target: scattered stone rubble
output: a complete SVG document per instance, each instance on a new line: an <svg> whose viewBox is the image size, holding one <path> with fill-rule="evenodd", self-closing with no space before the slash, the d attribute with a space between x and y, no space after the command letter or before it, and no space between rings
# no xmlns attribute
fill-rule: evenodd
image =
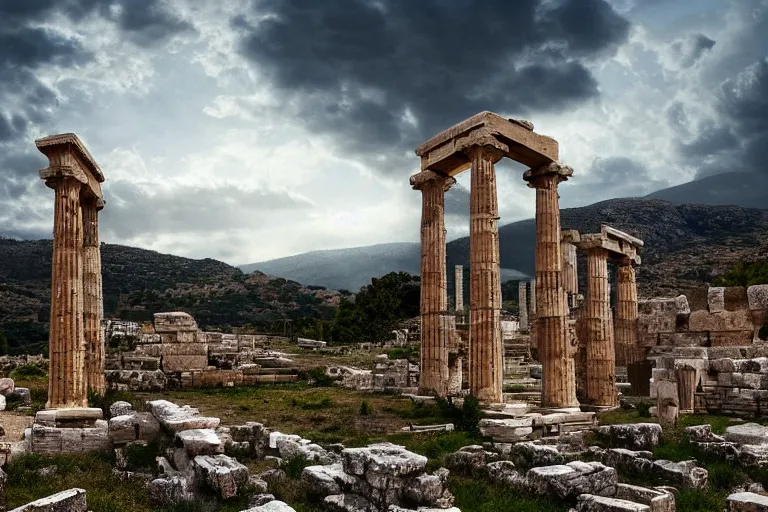
<svg viewBox="0 0 768 512"><path fill-rule="evenodd" d="M386 391L395 390L407 393L416 393L418 389L419 375L419 365L410 363L407 359L389 359L386 353L376 356L373 370L363 370L347 366L329 367L325 372L330 376L341 381L341 385L346 388L364 391Z"/></svg>
<svg viewBox="0 0 768 512"><path fill-rule="evenodd" d="M193 317L182 312L155 313L153 325L141 327L136 323L107 320L104 324L105 338L110 345L117 345L118 350L108 355L106 359L106 380L111 389L151 392L161 391L170 388L191 388L225 386L247 386L265 383L294 382L298 377L294 362L283 353L268 350L265 346L277 336L227 334L201 331ZM310 344L314 348L323 343L303 339L304 345Z"/></svg>

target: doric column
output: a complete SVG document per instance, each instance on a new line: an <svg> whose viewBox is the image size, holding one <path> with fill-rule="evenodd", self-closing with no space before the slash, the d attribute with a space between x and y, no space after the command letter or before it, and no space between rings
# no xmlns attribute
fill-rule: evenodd
<svg viewBox="0 0 768 512"><path fill-rule="evenodd" d="M477 144L466 149L471 161L470 222L470 369L469 381L471 393L483 402L496 403L502 402L503 366L503 348L501 326L501 288L499 263L498 210L495 169L494 164L504 155L496 146L488 144Z"/></svg>
<svg viewBox="0 0 768 512"><path fill-rule="evenodd" d="M85 340L83 334L83 278L82 265L83 243L83 223L80 196L83 183L74 177L67 176L50 180L45 183L55 191L54 231L51 288L51 307L49 345L49 357L50 361L49 378L48 408L87 407L87 390L84 377L85 363Z"/></svg>
<svg viewBox="0 0 768 512"><path fill-rule="evenodd" d="M98 229L98 211L103 205L96 197L87 197L82 199L83 233L83 262L84 316L84 333L86 349L85 358L85 366L86 388L103 396L105 390L104 359L104 340L102 336L101 321L103 310L102 283L100 248Z"/></svg>
<svg viewBox="0 0 768 512"><path fill-rule="evenodd" d="M528 331L528 315L527 296L526 281L520 281L518 286L519 300L519 329L522 331Z"/></svg>
<svg viewBox="0 0 768 512"><path fill-rule="evenodd" d="M526 171L524 178L536 191L536 232L535 271L536 291L531 293L536 305L536 316L535 335L538 348L538 356L543 368L541 405L545 407L579 407L576 396L574 356L576 348L572 342L567 321L568 310L562 279L562 255L560 247L560 220L558 184L572 176L573 170L556 162L539 169Z"/></svg>
<svg viewBox="0 0 768 512"><path fill-rule="evenodd" d="M617 405L615 358L613 331L611 323L611 316L607 260L608 252L601 247L594 247L587 250L588 283L587 290L586 316L588 335L586 348L587 368L587 378L586 395L589 402L594 405L611 407Z"/></svg>
<svg viewBox="0 0 768 512"><path fill-rule="evenodd" d="M421 295L420 299L421 319L421 340L420 393L446 396L449 382L448 353L450 330L446 328L445 318L448 314L446 276L446 235L444 223L444 194L456 180L434 171L423 171L409 178L413 188L422 191L421 251Z"/></svg>
<svg viewBox="0 0 768 512"><path fill-rule="evenodd" d="M635 271L629 258L626 258L619 262L617 281L617 302L615 324L616 346L616 365L623 366L641 361L642 356L638 346L638 334L637 330L638 316L638 304Z"/></svg>
<svg viewBox="0 0 768 512"><path fill-rule="evenodd" d="M455 310L456 314L463 318L464 313L463 292L463 265L455 265Z"/></svg>

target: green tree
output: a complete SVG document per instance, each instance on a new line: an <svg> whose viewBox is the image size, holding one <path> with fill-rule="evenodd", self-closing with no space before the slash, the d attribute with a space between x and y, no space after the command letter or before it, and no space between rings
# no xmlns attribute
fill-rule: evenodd
<svg viewBox="0 0 768 512"><path fill-rule="evenodd" d="M739 262L729 271L713 280L716 286L742 286L747 287L762 284L768 284L768 259L764 259L751 262Z"/></svg>
<svg viewBox="0 0 768 512"><path fill-rule="evenodd" d="M355 303L345 298L342 298L339 307L336 312L331 331L331 336L334 342L341 343L354 343L362 340L362 319Z"/></svg>

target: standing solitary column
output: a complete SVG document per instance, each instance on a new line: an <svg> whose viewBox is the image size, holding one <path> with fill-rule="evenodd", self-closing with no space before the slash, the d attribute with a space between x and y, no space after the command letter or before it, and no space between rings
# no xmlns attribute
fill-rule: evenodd
<svg viewBox="0 0 768 512"><path fill-rule="evenodd" d="M51 305L49 347L50 370L47 408L87 407L87 391L84 378L85 339L83 333L83 277L82 268L83 234L82 212L80 204L80 196L83 183L74 177L65 174L57 179L46 179L46 184L55 190L54 230L51 285Z"/></svg>
<svg viewBox="0 0 768 512"><path fill-rule="evenodd" d="M586 314L588 336L586 348L587 366L587 400L593 405L613 407L617 405L615 354L611 317L607 259L609 253L601 247L594 247L587 250L587 258L588 276Z"/></svg>
<svg viewBox="0 0 768 512"><path fill-rule="evenodd" d="M96 197L86 197L82 199L83 222L83 260L84 316L84 334L86 349L85 359L86 389L103 395L105 391L104 362L104 340L102 336L101 323L103 309L101 264L98 228L98 211L104 206Z"/></svg>
<svg viewBox="0 0 768 512"><path fill-rule="evenodd" d="M575 243L580 241L579 232L575 230L568 230L561 233L561 248L563 256L563 285L568 298L575 297L578 293L577 249ZM575 305L569 302L569 308Z"/></svg>
<svg viewBox="0 0 768 512"><path fill-rule="evenodd" d="M449 333L443 318L448 313L446 279L446 255L444 217L444 194L456 180L432 171L423 171L409 178L413 188L422 191L421 251L421 294L420 298L421 320L421 338L420 393L444 397L447 393L449 378L448 359Z"/></svg>
<svg viewBox="0 0 768 512"><path fill-rule="evenodd" d="M616 364L622 366L638 362L642 359L638 346L637 324L638 320L638 304L635 271L629 258L625 258L619 262L617 281L617 302L615 324L616 346Z"/></svg>
<svg viewBox="0 0 768 512"><path fill-rule="evenodd" d="M518 286L519 288L518 293L519 291L519 327L520 331L527 331L529 326L528 325L528 315L527 296L526 281L520 281Z"/></svg>
<svg viewBox="0 0 768 512"><path fill-rule="evenodd" d="M455 313L463 318L464 313L463 292L463 265L455 265Z"/></svg>
<svg viewBox="0 0 768 512"><path fill-rule="evenodd" d="M471 160L470 219L470 372L469 381L472 394L484 402L497 403L502 402L503 364L503 349L501 327L501 287L499 266L498 211L495 170L493 165L504 156L501 150L491 145L476 145L468 148L467 152Z"/></svg>
<svg viewBox="0 0 768 512"><path fill-rule="evenodd" d="M536 205L535 294L532 289L532 296L536 304L536 315L535 336L543 371L541 404L545 407L578 407L575 385L575 367L574 362L575 348L572 344L567 322L567 304L562 279L562 255L560 245L560 217L558 187L559 183L568 179L574 173L570 167L554 162L541 168L526 171L524 178L536 191Z"/></svg>

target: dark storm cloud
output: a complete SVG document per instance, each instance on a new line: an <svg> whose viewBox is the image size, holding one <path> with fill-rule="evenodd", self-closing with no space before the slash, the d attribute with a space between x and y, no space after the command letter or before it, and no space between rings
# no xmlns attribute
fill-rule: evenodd
<svg viewBox="0 0 768 512"><path fill-rule="evenodd" d="M252 24L245 15L234 18L231 25L240 33L240 51L286 96L300 105L299 114L312 130L333 133L341 147L356 154L385 153L413 148L427 137L479 111L487 109L521 116L533 111L558 109L599 95L596 81L582 60L604 57L627 38L629 24L603 0L569 0L554 2L527 0L382 1L348 0L321 3L314 0L267 0L254 3L260 22Z"/></svg>
<svg viewBox="0 0 768 512"><path fill-rule="evenodd" d="M713 48L716 42L703 34L695 34L683 39L674 41L670 46L670 50L673 56L677 59L679 64L682 68L686 68L690 67L702 57L705 52Z"/></svg>
<svg viewBox="0 0 768 512"><path fill-rule="evenodd" d="M37 170L46 163L26 138L31 125L40 126L53 121L59 102L56 92L39 80L38 71L48 66L68 68L85 64L94 57L81 43L42 26L55 15L62 14L76 21L95 14L115 23L125 35L138 44L148 46L168 36L191 28L166 8L160 0L123 0L112 2L93 0L0 0L0 91L2 95L0 114L0 201L6 214L2 217L4 233L25 233L23 229L13 228L30 219L29 213L13 210L14 203L20 201L33 202L33 198L27 184L36 180Z"/></svg>
<svg viewBox="0 0 768 512"><path fill-rule="evenodd" d="M469 216L470 208L470 192L467 188L456 182L445 195L444 211L445 215L451 215L464 218Z"/></svg>

